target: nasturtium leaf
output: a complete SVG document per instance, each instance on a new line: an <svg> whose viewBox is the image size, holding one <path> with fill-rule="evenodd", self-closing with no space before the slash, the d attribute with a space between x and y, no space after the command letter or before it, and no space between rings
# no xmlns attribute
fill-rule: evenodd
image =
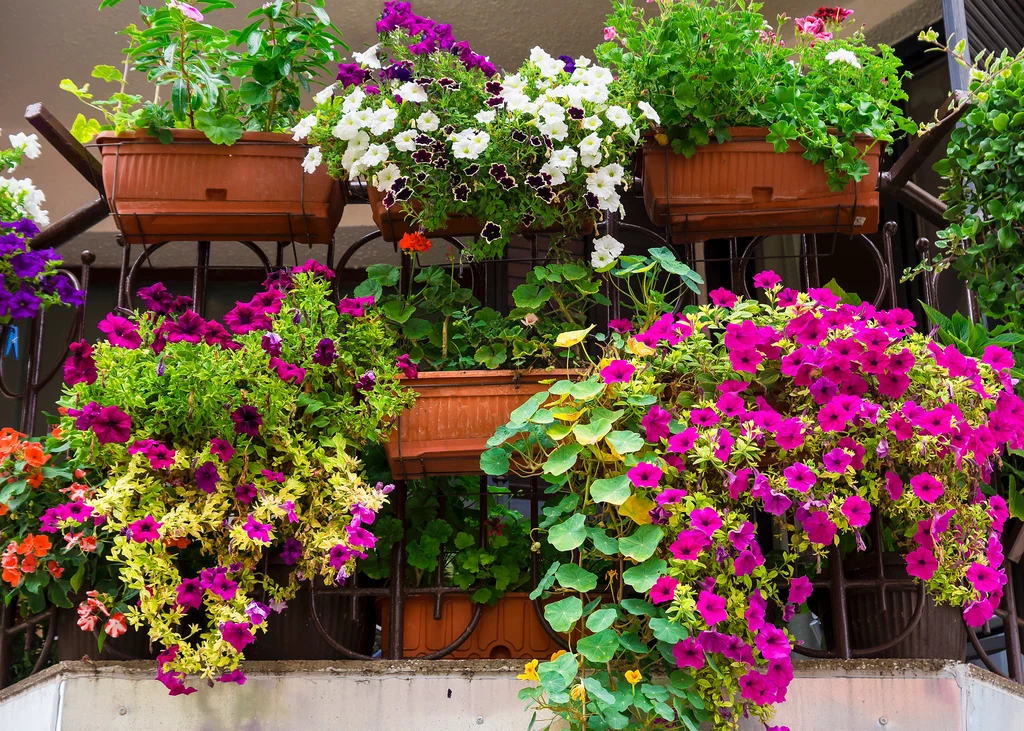
<svg viewBox="0 0 1024 731"><path fill-rule="evenodd" d="M587 532L595 548L599 551L609 556L617 556L619 549L617 539L607 534L604 529L597 526L591 526L587 528Z"/></svg>
<svg viewBox="0 0 1024 731"><path fill-rule="evenodd" d="M642 525L631 535L622 537L619 541L620 552L627 557L639 561L645 561L654 554L664 534L663 530L660 526L652 525Z"/></svg>
<svg viewBox="0 0 1024 731"><path fill-rule="evenodd" d="M507 474L509 470L509 457L505 450L497 447L486 450L481 454L480 465L481 470L486 474L494 476L499 476Z"/></svg>
<svg viewBox="0 0 1024 731"><path fill-rule="evenodd" d="M532 600L539 598L543 592L550 588L554 583L556 573L561 564L556 560L548 569L544 576L539 581L536 588L530 593L529 598Z"/></svg>
<svg viewBox="0 0 1024 731"><path fill-rule="evenodd" d="M633 615L638 616L651 616L655 614L656 610L652 604L643 600L630 598L622 600L620 603L621 608Z"/></svg>
<svg viewBox="0 0 1024 731"><path fill-rule="evenodd" d="M542 391L532 396L523 404L512 411L509 417L509 421L520 423L528 421L533 415L547 400L549 396L548 391Z"/></svg>
<svg viewBox="0 0 1024 731"><path fill-rule="evenodd" d="M577 512L564 522L550 528L548 534L548 541L557 551L568 551L578 548L585 540L587 533L585 526L585 516Z"/></svg>
<svg viewBox="0 0 1024 731"><path fill-rule="evenodd" d="M575 653L565 653L552 661L539 664L537 671L544 689L550 692L562 691L569 687L575 679L578 671L578 661Z"/></svg>
<svg viewBox="0 0 1024 731"><path fill-rule="evenodd" d="M566 438L572 431L572 425L556 423L549 426L545 431L548 437L555 441L560 441Z"/></svg>
<svg viewBox="0 0 1024 731"><path fill-rule="evenodd" d="M595 325L592 325L585 329L560 333L557 337L555 343L556 347L570 347L578 344L582 342L590 331L594 329Z"/></svg>
<svg viewBox="0 0 1024 731"><path fill-rule="evenodd" d="M599 632L611 626L617 618L617 612L614 608L608 607L597 610L587 617L586 624L586 628L592 632Z"/></svg>
<svg viewBox="0 0 1024 731"><path fill-rule="evenodd" d="M550 424L554 422L554 417L551 411L544 408L540 408L529 418L529 422L542 425Z"/></svg>
<svg viewBox="0 0 1024 731"><path fill-rule="evenodd" d="M643 448L644 444L643 438L637 433L630 431L611 431L605 438L608 443L620 454L628 454L636 452Z"/></svg>
<svg viewBox="0 0 1024 731"><path fill-rule="evenodd" d="M590 487L590 494L593 501L608 503L614 505L620 505L628 499L631 493L631 484L627 475L621 475L617 477L595 480Z"/></svg>
<svg viewBox="0 0 1024 731"><path fill-rule="evenodd" d="M576 423L573 429L573 433L580 444L585 445L597 444L611 429L611 422L605 419L595 419L586 424Z"/></svg>
<svg viewBox="0 0 1024 731"><path fill-rule="evenodd" d="M618 511L620 515L630 518L639 525L645 525L653 523L649 513L656 507L654 502L638 494L634 493L619 507Z"/></svg>
<svg viewBox="0 0 1024 731"><path fill-rule="evenodd" d="M568 394L578 401L587 401L595 397L604 391L605 387L605 383L595 380L589 380L578 382L573 384Z"/></svg>
<svg viewBox="0 0 1024 731"><path fill-rule="evenodd" d="M546 620L556 632L569 632L582 616L583 605L581 599L573 596L544 606L544 615Z"/></svg>
<svg viewBox="0 0 1024 731"><path fill-rule="evenodd" d="M651 619L649 625L656 639L672 644L683 640L688 637L688 632L680 623L664 618Z"/></svg>
<svg viewBox="0 0 1024 731"><path fill-rule="evenodd" d="M606 704L611 705L615 703L615 698L600 682L597 678L590 676L583 680L583 684L590 696L592 698Z"/></svg>
<svg viewBox="0 0 1024 731"><path fill-rule="evenodd" d="M571 380L561 380L552 384L549 389L549 392L554 395L561 396L568 394L571 390L574 384Z"/></svg>
<svg viewBox="0 0 1024 731"><path fill-rule="evenodd" d="M652 557L643 562L624 571L622 577L624 582L640 593L644 593L650 590L667 568L667 564L665 560Z"/></svg>
<svg viewBox="0 0 1024 731"><path fill-rule="evenodd" d="M578 444L567 444L558 447L550 454L543 467L544 473L552 475L560 475L571 469L576 463L578 455L584 448Z"/></svg>
<svg viewBox="0 0 1024 731"><path fill-rule="evenodd" d="M612 660L619 645L619 634L611 629L606 629L581 638L577 643L577 651L588 660L597 663L605 663Z"/></svg>
<svg viewBox="0 0 1024 731"><path fill-rule="evenodd" d="M632 652L639 654L648 654L649 648L642 638L635 632L626 632L621 635L620 640L620 645L624 648Z"/></svg>
<svg viewBox="0 0 1024 731"><path fill-rule="evenodd" d="M591 572L574 564L564 564L557 570L556 577L560 585L565 588L585 593L592 591L597 587L597 576Z"/></svg>

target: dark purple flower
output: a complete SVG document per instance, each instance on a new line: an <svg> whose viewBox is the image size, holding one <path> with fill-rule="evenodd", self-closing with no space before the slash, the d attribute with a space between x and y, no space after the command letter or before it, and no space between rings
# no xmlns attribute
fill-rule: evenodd
<svg viewBox="0 0 1024 731"><path fill-rule="evenodd" d="M283 562L287 565L294 565L302 556L303 547L300 541L293 537L289 537L285 542L282 548L280 556Z"/></svg>
<svg viewBox="0 0 1024 731"><path fill-rule="evenodd" d="M91 401L81 409L68 409L68 415L76 419L75 424L75 428L81 431L89 430L93 422L97 417L101 408L97 402Z"/></svg>
<svg viewBox="0 0 1024 731"><path fill-rule="evenodd" d="M306 370L298 366L288 363L277 357L271 357L269 363L269 367L276 372L279 378L286 382L297 385L302 383L306 374Z"/></svg>
<svg viewBox="0 0 1024 731"><path fill-rule="evenodd" d="M261 342L261 347L268 355L276 357L281 355L282 349L282 340L281 336L273 332L268 332L263 335Z"/></svg>
<svg viewBox="0 0 1024 731"><path fill-rule="evenodd" d="M91 419L90 427L101 444L115 443L126 443L131 435L132 422L130 417L124 413L116 406L112 405L100 408L94 419Z"/></svg>
<svg viewBox="0 0 1024 731"><path fill-rule="evenodd" d="M215 463L211 461L206 461L195 472L196 485L199 489L208 494L213 494L216 490L216 486L222 477L219 474Z"/></svg>
<svg viewBox="0 0 1024 731"><path fill-rule="evenodd" d="M98 374L95 362L92 356L92 347L84 340L69 345L69 356L64 365L64 377L66 385L73 385L83 382L90 385L96 381Z"/></svg>
<svg viewBox="0 0 1024 731"><path fill-rule="evenodd" d="M254 500L257 494L257 489L254 483L246 483L235 486L235 496L238 501L244 504L248 505Z"/></svg>
<svg viewBox="0 0 1024 731"><path fill-rule="evenodd" d="M576 65L575 60L571 56L565 55L561 55L557 57L558 60L563 62L565 73L571 74L575 71Z"/></svg>
<svg viewBox="0 0 1024 731"><path fill-rule="evenodd" d="M376 376L374 370L368 370L359 377L356 382L355 387L358 391L369 392L376 386Z"/></svg>
<svg viewBox="0 0 1024 731"><path fill-rule="evenodd" d="M322 338L316 346L312 360L318 365L327 366L331 365L337 357L334 342L331 338Z"/></svg>
<svg viewBox="0 0 1024 731"><path fill-rule="evenodd" d="M223 316L224 322L235 334L242 334L256 330L264 330L271 327L271 321L262 310L249 303L238 302L235 307Z"/></svg>
<svg viewBox="0 0 1024 731"><path fill-rule="evenodd" d="M258 436L260 428L263 423L263 418L255 407L248 405L244 405L239 407L231 414L231 418L234 423L235 432L238 434L254 437Z"/></svg>
<svg viewBox="0 0 1024 731"><path fill-rule="evenodd" d="M174 296L163 284L159 282L151 286L139 289L137 295L149 310L159 314L170 314L173 310L175 300Z"/></svg>
<svg viewBox="0 0 1024 731"><path fill-rule="evenodd" d="M342 83L342 89L361 84L368 78L369 72L356 63L348 63L346 64L339 64L339 70L336 79Z"/></svg>
<svg viewBox="0 0 1024 731"><path fill-rule="evenodd" d="M18 254L10 259L10 263L16 276L22 279L33 279L43 272L47 264L46 260L37 253L33 251Z"/></svg>

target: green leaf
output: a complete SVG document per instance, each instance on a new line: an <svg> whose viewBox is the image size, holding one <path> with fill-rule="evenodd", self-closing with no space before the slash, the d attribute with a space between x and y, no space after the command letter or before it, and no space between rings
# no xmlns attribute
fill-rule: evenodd
<svg viewBox="0 0 1024 731"><path fill-rule="evenodd" d="M404 325L402 329L402 333L407 339L415 341L425 338L429 335L431 328L431 324L426 320L415 318L410 318Z"/></svg>
<svg viewBox="0 0 1024 731"><path fill-rule="evenodd" d="M649 625L654 634L655 638L661 641L673 644L688 638L688 631L680 624L664 618L656 618L650 620Z"/></svg>
<svg viewBox="0 0 1024 731"><path fill-rule="evenodd" d="M382 305L382 310L387 318L392 321L401 324L406 323L415 312L416 308L412 305L407 304L403 301L399 300L391 300Z"/></svg>
<svg viewBox="0 0 1024 731"><path fill-rule="evenodd" d="M638 592L645 593L651 589L659 578L667 570L667 564L665 560L652 557L640 564L623 571L623 581Z"/></svg>
<svg viewBox="0 0 1024 731"><path fill-rule="evenodd" d="M554 631L563 633L571 630L582 615L583 605L581 599L577 597L569 597L560 601L545 605L544 614L546 620Z"/></svg>
<svg viewBox="0 0 1024 731"><path fill-rule="evenodd" d="M616 556L619 552L619 547L617 539L607 534L604 529L597 526L591 526L587 528L587 533L596 549L601 552L609 556Z"/></svg>
<svg viewBox="0 0 1024 731"><path fill-rule="evenodd" d="M586 621L586 628L592 632L599 632L609 627L616 621L618 614L614 608L609 607L597 610L589 615Z"/></svg>
<svg viewBox="0 0 1024 731"><path fill-rule="evenodd" d="M550 588L554 583L556 574L561 564L557 561L554 561L545 574L538 583L536 588L530 593L529 598L534 601L541 596L543 592Z"/></svg>
<svg viewBox="0 0 1024 731"><path fill-rule="evenodd" d="M576 463L578 455L582 450L584 446L577 444L569 444L558 447L550 454L543 467L545 473L551 475L560 475L571 469Z"/></svg>
<svg viewBox="0 0 1024 731"><path fill-rule="evenodd" d="M591 498L596 502L602 502L614 505L621 505L631 496L631 484L627 475L621 475L617 477L595 480L590 487Z"/></svg>
<svg viewBox="0 0 1024 731"><path fill-rule="evenodd" d="M548 391L542 391L530 397L524 404L513 410L509 416L509 422L520 424L527 422L540 407L548 400L549 396Z"/></svg>
<svg viewBox="0 0 1024 731"><path fill-rule="evenodd" d="M564 564L557 570L556 577L560 585L565 588L584 593L589 592L595 589L597 585L597 576L589 571L574 564Z"/></svg>
<svg viewBox="0 0 1024 731"><path fill-rule="evenodd" d="M550 528L548 534L548 541L557 551L568 551L578 548L586 539L587 533L585 526L585 516L577 512L564 522Z"/></svg>
<svg viewBox="0 0 1024 731"><path fill-rule="evenodd" d="M363 297L374 296L375 300L379 300L383 291L380 283L373 279L367 279L356 286L353 292L353 296L358 297Z"/></svg>
<svg viewBox="0 0 1024 731"><path fill-rule="evenodd" d="M648 602L638 599L625 599L620 602L620 606L626 611L636 616L651 616L655 614L656 610L654 606Z"/></svg>
<svg viewBox="0 0 1024 731"><path fill-rule="evenodd" d="M73 124L70 131L77 141L83 144L89 143L102 130L102 126L96 119L86 119L84 115L79 112Z"/></svg>
<svg viewBox="0 0 1024 731"><path fill-rule="evenodd" d="M82 563L74 575L70 579L70 584L73 592L78 593L84 580L86 573L86 564Z"/></svg>
<svg viewBox="0 0 1024 731"><path fill-rule="evenodd" d="M212 112L205 111L195 114L196 128L204 132L210 141L215 144L226 145L231 145L242 137L244 129L236 116L228 114L218 117Z"/></svg>
<svg viewBox="0 0 1024 731"><path fill-rule="evenodd" d="M486 450L481 454L480 463L480 468L485 474L495 476L501 476L507 474L510 468L509 459L509 455L502 449L497 447Z"/></svg>
<svg viewBox="0 0 1024 731"><path fill-rule="evenodd" d="M587 401L594 398L604 391L606 384L600 381L594 380L588 380L572 384L568 394L578 401Z"/></svg>
<svg viewBox="0 0 1024 731"><path fill-rule="evenodd" d="M604 687L598 679L593 676L588 676L582 681L585 689L587 690L591 698L606 704L611 705L615 704L616 700L614 696Z"/></svg>
<svg viewBox="0 0 1024 731"><path fill-rule="evenodd" d="M638 451L644 447L644 439L637 433L630 431L613 431L605 437L606 441L621 455L633 453Z"/></svg>
<svg viewBox="0 0 1024 731"><path fill-rule="evenodd" d="M109 65L98 65L93 68L91 75L95 78L101 79L108 82L122 82L124 78L121 71L117 68Z"/></svg>
<svg viewBox="0 0 1024 731"><path fill-rule="evenodd" d="M241 84L239 88L239 97L243 103L252 106L268 103L271 98L271 94L268 88L256 82L248 81Z"/></svg>
<svg viewBox="0 0 1024 731"><path fill-rule="evenodd" d="M642 525L632 535L622 537L619 541L619 549L622 554L637 561L645 561L654 554L664 534L663 530L660 526L652 525Z"/></svg>
<svg viewBox="0 0 1024 731"><path fill-rule="evenodd" d="M380 283L383 287L394 286L398 283L400 275L400 267L389 264L374 264L367 266L366 271L367 277Z"/></svg>
<svg viewBox="0 0 1024 731"><path fill-rule="evenodd" d="M611 429L611 421L607 419L594 418L589 424L576 423L573 429L573 433L580 444L587 445L597 444Z"/></svg>
<svg viewBox="0 0 1024 731"><path fill-rule="evenodd" d="M567 652L552 661L539 664L537 670L541 683L546 691L551 692L563 691L569 687L575 679L578 671L578 660L576 654Z"/></svg>
<svg viewBox="0 0 1024 731"><path fill-rule="evenodd" d="M611 629L606 629L581 638L577 643L577 651L586 659L596 663L606 663L612 660L619 645L619 636L617 632Z"/></svg>

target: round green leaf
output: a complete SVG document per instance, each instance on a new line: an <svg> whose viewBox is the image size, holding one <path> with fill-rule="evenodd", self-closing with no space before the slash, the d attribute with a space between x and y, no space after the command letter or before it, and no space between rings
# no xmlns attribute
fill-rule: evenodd
<svg viewBox="0 0 1024 731"><path fill-rule="evenodd" d="M581 600L577 597L569 597L560 601L545 605L544 614L546 620L555 632L569 632L582 616L583 605Z"/></svg>
<svg viewBox="0 0 1024 731"><path fill-rule="evenodd" d="M586 621L586 628L592 632L599 632L610 627L617 617L617 611L613 608L604 608L596 611L589 615Z"/></svg>
<svg viewBox="0 0 1024 731"><path fill-rule="evenodd" d="M631 493L630 481L627 475L621 475L617 477L595 480L590 487L591 497L594 501L608 503L614 505L621 505L628 499Z"/></svg>
<svg viewBox="0 0 1024 731"><path fill-rule="evenodd" d="M591 635L580 638L577 644L577 651L588 660L597 663L606 663L613 659L616 651L619 646L619 636L613 629L606 629Z"/></svg>
<svg viewBox="0 0 1024 731"><path fill-rule="evenodd" d="M639 592L644 593L650 590L667 568L667 564L665 560L652 557L640 564L624 571L622 577L624 582Z"/></svg>
<svg viewBox="0 0 1024 731"><path fill-rule="evenodd" d="M550 528L548 534L548 542L559 551L568 551L579 547L584 541L587 535L585 525L585 515L578 513L573 515L567 520Z"/></svg>
<svg viewBox="0 0 1024 731"><path fill-rule="evenodd" d="M503 449L497 448L492 448L485 451L481 454L480 463L481 470L486 474L495 476L499 476L507 474L509 470L509 459L508 455Z"/></svg>
<svg viewBox="0 0 1024 731"><path fill-rule="evenodd" d="M638 451L644 447L644 439L637 433L630 431L612 431L605 438L608 443L621 455L628 454Z"/></svg>
<svg viewBox="0 0 1024 731"><path fill-rule="evenodd" d="M575 564L564 564L557 569L556 577L560 585L565 588L585 593L594 590L597 585L597 576Z"/></svg>
<svg viewBox="0 0 1024 731"><path fill-rule="evenodd" d="M622 554L637 561L645 561L654 554L663 536L663 530L660 526L652 525L643 525L633 534L619 539L619 549Z"/></svg>

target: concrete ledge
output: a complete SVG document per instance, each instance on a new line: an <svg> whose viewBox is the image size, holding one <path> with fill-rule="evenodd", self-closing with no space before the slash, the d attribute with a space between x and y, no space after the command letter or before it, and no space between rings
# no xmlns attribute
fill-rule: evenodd
<svg viewBox="0 0 1024 731"><path fill-rule="evenodd" d="M280 662L248 663L245 667L249 680L245 686L200 685L198 694L172 699L154 679L154 662L64 662L0 693L0 728L21 731L213 731L316 731L389 729L503 731L526 731L530 717L516 695L522 684L514 677L521 669L519 661ZM775 723L787 725L794 731L859 731L866 728L888 731L1011 731L1024 729L1024 689L975 666L934 661L854 660L850 661L805 661L796 664L796 676L786 703L778 707ZM743 723L744 731L762 729L760 725Z"/></svg>

